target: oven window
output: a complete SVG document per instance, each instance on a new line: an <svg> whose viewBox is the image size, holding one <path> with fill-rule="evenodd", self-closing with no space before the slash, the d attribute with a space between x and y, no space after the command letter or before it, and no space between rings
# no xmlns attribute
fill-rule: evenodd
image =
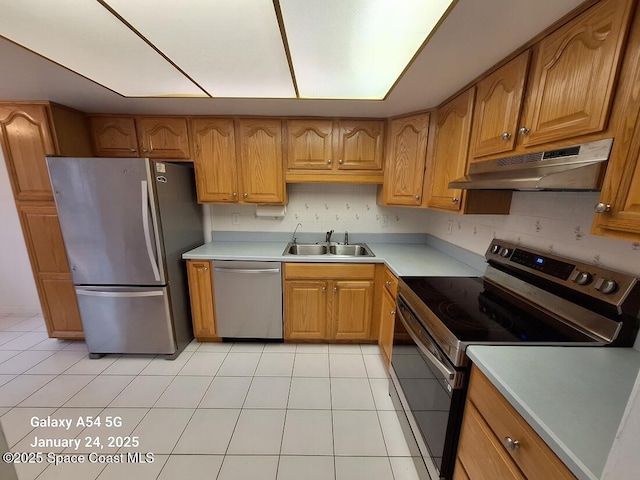
<svg viewBox="0 0 640 480"><path fill-rule="evenodd" d="M409 410L419 428L420 432L414 432L415 435L420 434L429 451L430 456L440 472L447 433L452 399L447 389L448 385L440 371L425 357L412 340L403 340L401 344L394 344L392 355L392 366L400 387L408 403L405 408Z"/></svg>

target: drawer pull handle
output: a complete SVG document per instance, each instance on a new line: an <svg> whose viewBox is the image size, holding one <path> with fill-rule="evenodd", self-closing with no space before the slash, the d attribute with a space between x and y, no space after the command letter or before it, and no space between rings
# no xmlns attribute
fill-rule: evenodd
<svg viewBox="0 0 640 480"><path fill-rule="evenodd" d="M503 443L506 449L511 451L515 451L516 449L520 448L520 444L518 440L514 440L510 437L505 437L503 441Z"/></svg>

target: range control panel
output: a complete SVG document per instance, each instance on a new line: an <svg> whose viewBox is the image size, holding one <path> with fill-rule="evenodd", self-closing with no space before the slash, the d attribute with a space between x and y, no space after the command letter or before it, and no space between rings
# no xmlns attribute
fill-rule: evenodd
<svg viewBox="0 0 640 480"><path fill-rule="evenodd" d="M485 257L490 262L508 265L553 281L559 284L617 305L621 304L637 282L636 278L630 275L605 269L599 266L586 264L512 243L504 240L494 239L486 252Z"/></svg>

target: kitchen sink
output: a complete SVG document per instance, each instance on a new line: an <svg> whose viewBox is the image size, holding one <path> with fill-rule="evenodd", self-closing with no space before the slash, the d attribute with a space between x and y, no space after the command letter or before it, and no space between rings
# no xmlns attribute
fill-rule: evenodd
<svg viewBox="0 0 640 480"><path fill-rule="evenodd" d="M356 244L318 243L311 244L289 243L286 247L283 253L284 256L330 256L353 257L373 257L375 256L368 247L364 243Z"/></svg>

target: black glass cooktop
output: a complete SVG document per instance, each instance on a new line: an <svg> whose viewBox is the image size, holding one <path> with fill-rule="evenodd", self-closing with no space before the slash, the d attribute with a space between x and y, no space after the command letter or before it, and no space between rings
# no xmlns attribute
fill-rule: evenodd
<svg viewBox="0 0 640 480"><path fill-rule="evenodd" d="M508 293L495 287L478 277L401 277L404 281L426 306L460 341L467 342L515 343L528 342L554 343L593 342L593 339L571 328L544 312L522 302Z"/></svg>

